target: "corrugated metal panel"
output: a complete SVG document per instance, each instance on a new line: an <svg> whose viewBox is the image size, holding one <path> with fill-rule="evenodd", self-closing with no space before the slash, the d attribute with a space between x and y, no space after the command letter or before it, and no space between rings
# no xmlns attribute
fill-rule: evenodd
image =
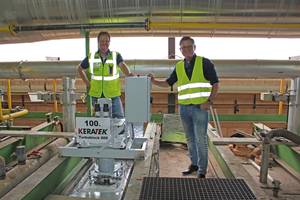
<svg viewBox="0 0 300 200"><path fill-rule="evenodd" d="M253 0L247 1L225 0L205 0L201 1L191 0L173 0L169 1L163 0L143 0L139 1L133 0L120 1L100 0L78 1L71 1L49 0L45 1L35 0L8 0L6 1L0 1L0 27L7 27L10 23L15 22L19 26L53 25L70 24L105 23L142 22L148 18L153 22L196 22L209 23L213 22L220 23L300 23L300 2L292 0L264 1L257 1ZM285 29L281 28L265 29L259 29L251 28L247 29L237 28L154 28L148 31L142 28L110 28L108 30L112 36L158 36L173 37L187 35L202 37L251 37L274 38L300 38L300 29ZM79 30L60 30L58 31L45 32L41 31L19 32L17 36L13 36L6 32L0 32L0 43L12 43L27 42L56 39L77 38L81 38ZM96 37L99 30L91 30L91 37Z"/></svg>

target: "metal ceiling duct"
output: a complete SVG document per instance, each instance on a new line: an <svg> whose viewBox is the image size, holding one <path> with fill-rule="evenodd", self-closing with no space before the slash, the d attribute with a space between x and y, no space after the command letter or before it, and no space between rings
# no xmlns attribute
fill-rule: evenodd
<svg viewBox="0 0 300 200"><path fill-rule="evenodd" d="M211 60L215 65L219 78L248 79L281 79L286 78L291 79L298 78L300 73L300 61L296 60ZM46 78L79 77L77 71L77 67L81 61L53 61L33 62L29 62L0 62L0 79L35 79ZM179 60L126 60L126 63L132 72L144 76L148 73L154 73L157 78L165 78L169 76ZM124 77L123 73L120 77Z"/></svg>
<svg viewBox="0 0 300 200"><path fill-rule="evenodd" d="M118 1L99 0L79 1L67 1L49 0L45 1L33 0L8 0L4 1L0 1L0 27L8 27L10 23L15 23L20 26L66 25L79 24L108 23L121 23L144 22L147 18L152 22L187 22L210 23L234 23L247 24L251 23L260 24L285 24L289 23L300 24L300 2L295 0L257 1L252 0L248 1L226 0L219 1L211 0L204 0L200 1L192 0L172 0L168 1L164 0L142 0L138 1L134 0ZM142 28L107 28L111 35L122 37L126 36L131 37L142 36L147 37L151 36L174 37L180 37L184 35L189 35L195 37L234 37L287 38L300 38L300 28L286 28L282 27L261 29L257 27L247 28L236 27L220 28L216 26L207 28L179 27L170 28L168 27L152 28L149 32ZM47 31L40 31L20 32L16 36L6 32L0 32L0 44L32 42L46 40L58 39L81 38L80 30L51 30ZM90 37L96 37L100 29L91 29Z"/></svg>

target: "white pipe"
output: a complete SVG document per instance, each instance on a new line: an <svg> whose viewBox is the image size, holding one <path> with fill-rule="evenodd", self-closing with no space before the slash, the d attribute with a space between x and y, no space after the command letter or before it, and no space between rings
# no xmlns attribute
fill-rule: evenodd
<svg viewBox="0 0 300 200"><path fill-rule="evenodd" d="M211 105L210 107L211 113L211 115L213 119L214 124L216 132L219 134L218 128L216 124L216 120L215 119L213 110Z"/></svg>
<svg viewBox="0 0 300 200"><path fill-rule="evenodd" d="M260 171L260 166L256 164L253 160L249 159L248 160L255 168L256 169L259 171ZM272 183L274 180L269 174L267 176L268 180Z"/></svg>
<svg viewBox="0 0 300 200"><path fill-rule="evenodd" d="M247 79L286 79L297 78L300 73L300 60L211 60L215 67L220 78L232 78L236 79L240 78ZM61 78L66 76L71 78L78 77L77 68L81 61L59 61L21 62L0 62L0 79L24 79L22 80L30 79L53 78ZM129 66L130 71L143 76L151 72L155 74L157 78L165 78L169 76L179 60L175 59L170 59L168 60L126 60L126 64ZM125 77L122 72L119 77Z"/></svg>
<svg viewBox="0 0 300 200"><path fill-rule="evenodd" d="M214 109L215 113L218 126L220 136L223 138L223 137L220 124L219 121L217 113L217 111L218 110Z"/></svg>
<svg viewBox="0 0 300 200"><path fill-rule="evenodd" d="M75 119L76 105L76 101L77 100L73 99L73 96L75 88L75 80L68 77L63 77L62 82L63 80L62 97L63 117L64 132L75 132Z"/></svg>
<svg viewBox="0 0 300 200"><path fill-rule="evenodd" d="M296 101L290 101L289 104L289 108L288 106L289 111L288 116L288 125L287 130L292 131L290 132L295 132L296 130L295 125L296 123L295 118L296 120L294 113L295 115L296 105ZM291 79L290 91L290 95L295 95L296 93L295 79Z"/></svg>
<svg viewBox="0 0 300 200"><path fill-rule="evenodd" d="M297 80L296 91L296 106L294 111L295 113L295 122L294 127L295 125L295 129L294 133L297 133L295 134L300 135L300 125L299 121L300 115L300 111L299 107L300 103L300 78L295 79Z"/></svg>

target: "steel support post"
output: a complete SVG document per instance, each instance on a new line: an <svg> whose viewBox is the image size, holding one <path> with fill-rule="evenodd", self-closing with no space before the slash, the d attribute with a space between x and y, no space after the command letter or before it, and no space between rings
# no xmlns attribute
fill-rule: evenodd
<svg viewBox="0 0 300 200"><path fill-rule="evenodd" d="M87 98L86 96L87 108L87 117L91 117L93 113L92 110L92 105L91 101L92 103L91 96L87 94L89 94L89 90L91 90L87 87L86 86ZM85 41L86 49L86 56L88 56L90 52L90 30L88 29L86 30L84 30ZM86 69L86 75L89 81L91 81L91 76L88 69L87 71Z"/></svg>
<svg viewBox="0 0 300 200"><path fill-rule="evenodd" d="M62 92L63 98L62 96L63 104L63 116L64 132L75 132L75 114L76 106L75 108L76 102L74 98L73 100L73 96L75 88L75 80L68 77L64 77L62 78L63 84L63 94Z"/></svg>
<svg viewBox="0 0 300 200"><path fill-rule="evenodd" d="M294 78L296 79L291 79L291 85L290 94L292 95L296 95L296 100L289 103L289 107L288 122L288 130L297 134L298 135L300 135L300 123L298 123L299 116L300 114L300 110L298 109L298 105L300 105L300 78Z"/></svg>

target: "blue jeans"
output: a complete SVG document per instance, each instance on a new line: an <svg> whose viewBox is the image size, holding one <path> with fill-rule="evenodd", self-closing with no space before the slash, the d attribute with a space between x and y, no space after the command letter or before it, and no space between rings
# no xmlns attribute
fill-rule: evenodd
<svg viewBox="0 0 300 200"><path fill-rule="evenodd" d="M123 107L120 96L111 98L112 100L112 117L115 118L122 119L124 118L124 114ZM97 103L97 99L99 98L93 97L92 98L92 103L93 107L95 107L95 103ZM102 98L106 98L104 97L99 97Z"/></svg>
<svg viewBox="0 0 300 200"><path fill-rule="evenodd" d="M179 114L182 122L186 137L187 143L191 164L199 167L198 174L207 174L208 156L207 132L207 130L209 119L209 110L201 110L199 106L195 105L185 105L179 104Z"/></svg>

